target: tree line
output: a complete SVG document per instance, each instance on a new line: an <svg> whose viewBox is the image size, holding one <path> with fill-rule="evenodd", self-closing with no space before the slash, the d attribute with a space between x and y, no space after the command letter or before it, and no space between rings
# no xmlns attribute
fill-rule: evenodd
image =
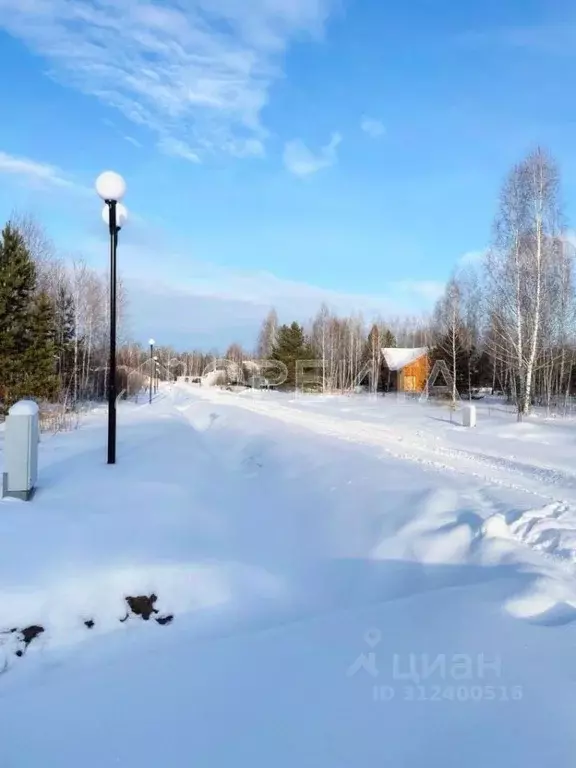
<svg viewBox="0 0 576 768"><path fill-rule="evenodd" d="M104 398L106 392L108 377L108 277L91 268L82 260L62 261L41 225L31 216L15 213L2 229L0 236L0 412L4 413L18 398L29 397L47 403L59 403L66 409L81 401ZM119 293L120 323L121 329L126 303L121 284Z"/></svg>
<svg viewBox="0 0 576 768"><path fill-rule="evenodd" d="M456 269L448 281L444 295L437 304L431 323L436 355L447 361L453 375L455 390L466 389L472 383L504 392L515 405L520 420L534 404L566 409L576 385L576 296L574 288L574 247L571 243L562 205L559 166L546 150L537 148L515 165L508 174L502 186L490 246L479 263Z"/></svg>
<svg viewBox="0 0 576 768"><path fill-rule="evenodd" d="M489 248L477 263L459 264L448 280L444 292L430 315L370 319L368 323L361 313L341 317L324 304L308 322L280 323L276 310L271 309L262 324L254 349L245 350L235 342L225 350L178 351L168 346L157 348L161 379L181 375L199 377L219 359L226 358L240 367L258 359L284 363L289 374L284 387L294 387L297 360L318 360L322 392L349 391L361 382L374 391L382 388L383 347L427 347L432 361L444 361L450 373L451 396L455 400L483 386L506 394L522 419L533 404L562 408L568 406L576 386L576 295L574 285L574 252L563 211L558 165L545 149L535 149L510 169L501 187ZM67 404L106 397L108 376L108 278L80 260L62 261L41 226L31 217L15 214L3 229L0 239L0 400L4 408L22 395ZM118 389L127 395L139 391L152 373L148 349L128 340L126 318L127 296L119 283ZM256 370L248 364L244 379Z"/></svg>
<svg viewBox="0 0 576 768"><path fill-rule="evenodd" d="M223 357L236 361L256 358L282 361L290 372L285 387L293 387L296 360L321 360L323 391L346 391L365 380L372 389L378 389L383 347L428 347L431 363L442 360L447 366L452 399L469 396L478 387L504 393L515 406L520 420L534 404L566 409L576 386L576 295L574 285L574 251L562 207L559 166L546 150L537 148L513 166L506 177L501 188L489 246L477 263L459 264L448 279L444 293L429 316L379 319L367 324L361 314L341 318L324 305L308 323L280 324L275 310L271 310L262 325L255 350L245 352L237 343L230 346Z"/></svg>
<svg viewBox="0 0 576 768"><path fill-rule="evenodd" d="M261 370L266 378L266 360L270 363L269 370L275 370L273 363L282 363L288 374L281 386L286 389L293 389L296 383L296 366L298 361L314 361L318 363L316 377L321 380L320 389L325 392L348 391L361 383L376 391L382 386L382 348L397 346L425 346L428 341L429 326L422 317L393 318L387 321L376 319L367 326L361 314L343 318L323 304L314 318L304 324L294 321L281 325L276 309L272 308L264 319L254 348L246 349L236 342L223 351L213 350L208 353L200 351L182 354L172 350L167 350L182 375L196 378L212 368L227 369L227 379L230 384L238 380L248 382L257 370Z"/></svg>
<svg viewBox="0 0 576 768"><path fill-rule="evenodd" d="M67 412L86 402L104 400L107 396L109 377L109 275L91 267L83 259L63 258L39 221L29 215L15 212L0 231L0 416L4 415L13 403L22 398L32 398L40 402L43 413ZM151 378L166 379L188 372L201 374L214 358L215 352L178 353L169 346L159 346L153 351L159 362L150 361L149 347L131 341L128 323L128 297L119 276L117 310L117 390L121 397L133 396L148 386Z"/></svg>

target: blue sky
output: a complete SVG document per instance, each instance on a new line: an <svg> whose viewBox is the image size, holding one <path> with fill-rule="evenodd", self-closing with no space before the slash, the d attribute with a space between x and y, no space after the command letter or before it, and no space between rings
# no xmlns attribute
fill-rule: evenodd
<svg viewBox="0 0 576 768"><path fill-rule="evenodd" d="M4 73L0 86L5 118L0 125L0 219L15 207L36 213L62 250L105 269L106 245L98 200L91 191L97 174L111 167L126 176L131 221L121 235L120 267L130 291L132 331L140 341L152 335L179 346L224 345L233 340L250 343L268 306L276 304L283 319L307 319L323 300L336 309L382 315L417 314L429 308L458 259L487 246L500 183L510 165L537 143L545 144L562 164L567 215L574 205L576 103L572 98L576 9L565 0L486 0L482 3L421 0L404 3L362 0L51 0L0 0L0 64Z"/></svg>

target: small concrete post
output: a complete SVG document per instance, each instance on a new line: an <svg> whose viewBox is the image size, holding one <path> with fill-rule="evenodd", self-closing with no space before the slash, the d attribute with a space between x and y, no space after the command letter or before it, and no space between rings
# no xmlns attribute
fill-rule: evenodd
<svg viewBox="0 0 576 768"><path fill-rule="evenodd" d="M27 501L31 499L34 493L37 479L39 432L39 415L37 403L30 400L21 400L11 407L6 420L4 442L5 470L3 474L2 496L15 498Z"/></svg>
<svg viewBox="0 0 576 768"><path fill-rule="evenodd" d="M476 407L473 405L464 405L462 411L462 422L463 426L468 427L476 427Z"/></svg>

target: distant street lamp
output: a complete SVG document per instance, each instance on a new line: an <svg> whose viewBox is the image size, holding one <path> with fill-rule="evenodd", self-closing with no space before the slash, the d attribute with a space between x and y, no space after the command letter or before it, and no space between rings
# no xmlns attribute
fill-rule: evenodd
<svg viewBox="0 0 576 768"><path fill-rule="evenodd" d="M150 351L150 360L149 389L149 404L152 404L153 385L154 367L154 358L153 354L154 350L155 340L151 338L149 341Z"/></svg>
<svg viewBox="0 0 576 768"><path fill-rule="evenodd" d="M110 238L110 349L110 369L108 385L108 464L116 464L116 321L117 277L116 258L118 235L128 216L126 208L120 203L126 191L126 183L120 175L111 171L103 172L97 179L95 186L98 194L105 203L102 213L102 218L109 228Z"/></svg>

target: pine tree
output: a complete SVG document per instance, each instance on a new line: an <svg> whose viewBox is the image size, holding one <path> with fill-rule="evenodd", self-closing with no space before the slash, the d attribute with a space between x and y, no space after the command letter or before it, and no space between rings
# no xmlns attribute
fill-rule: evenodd
<svg viewBox="0 0 576 768"><path fill-rule="evenodd" d="M18 389L22 384L25 373L24 358L29 336L30 306L36 283L36 270L29 252L20 233L8 223L2 231L0 239L0 399L6 408L18 398Z"/></svg>
<svg viewBox="0 0 576 768"><path fill-rule="evenodd" d="M494 384L494 361L487 351L483 351L476 355L477 360L476 364L475 379L473 379L473 386L484 387L492 387Z"/></svg>
<svg viewBox="0 0 576 768"><path fill-rule="evenodd" d="M397 345L396 339L393 333L387 328L381 332L380 340L382 348L389 348L396 347Z"/></svg>
<svg viewBox="0 0 576 768"><path fill-rule="evenodd" d="M396 341L394 336L390 330L374 322L369 332L362 353L362 365L363 369L368 371L360 383L364 385L368 384L372 392L376 392L381 389L385 388L388 376L384 375L388 372L383 360L382 349L396 346Z"/></svg>
<svg viewBox="0 0 576 768"><path fill-rule="evenodd" d="M291 325L282 325L278 330L276 336L276 340L272 350L271 359L281 362L286 366L288 373L287 379L283 386L287 388L294 388L296 381L296 360L311 360L315 358L314 354L301 326L294 321Z"/></svg>
<svg viewBox="0 0 576 768"><path fill-rule="evenodd" d="M369 372L367 376L371 391L374 392L378 391L381 376L382 348L380 328L374 323L371 328L364 346L362 357L362 363L363 367L369 367Z"/></svg>
<svg viewBox="0 0 576 768"><path fill-rule="evenodd" d="M33 303L30 314L29 336L29 344L24 354L23 365L25 374L20 388L22 396L32 396L40 399L49 400L54 398L58 389L58 378L56 374L56 363L57 359L55 339L55 317L54 306L50 298L45 292L41 292Z"/></svg>

